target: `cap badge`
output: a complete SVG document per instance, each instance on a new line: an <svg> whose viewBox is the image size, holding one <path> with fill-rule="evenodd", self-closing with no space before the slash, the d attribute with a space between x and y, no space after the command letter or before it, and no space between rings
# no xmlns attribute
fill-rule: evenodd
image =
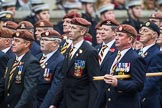
<svg viewBox="0 0 162 108"><path fill-rule="evenodd" d="M20 34L19 32L16 32L16 33L17 38Z"/></svg>
<svg viewBox="0 0 162 108"><path fill-rule="evenodd" d="M109 22L108 20L106 24L111 24L110 20Z"/></svg>
<svg viewBox="0 0 162 108"><path fill-rule="evenodd" d="M44 22L40 22L40 26L44 26Z"/></svg>
<svg viewBox="0 0 162 108"><path fill-rule="evenodd" d="M7 19L11 18L11 14L6 14L6 18L9 18Z"/></svg>
<svg viewBox="0 0 162 108"><path fill-rule="evenodd" d="M25 24L23 23L22 23L20 28L25 28Z"/></svg>
<svg viewBox="0 0 162 108"><path fill-rule="evenodd" d="M49 36L49 32L48 31L44 34L47 36Z"/></svg>
<svg viewBox="0 0 162 108"><path fill-rule="evenodd" d="M150 22L146 22L145 26L146 24L146 26L150 26Z"/></svg>
<svg viewBox="0 0 162 108"><path fill-rule="evenodd" d="M123 31L121 30L123 29L121 25L119 28L119 31Z"/></svg>

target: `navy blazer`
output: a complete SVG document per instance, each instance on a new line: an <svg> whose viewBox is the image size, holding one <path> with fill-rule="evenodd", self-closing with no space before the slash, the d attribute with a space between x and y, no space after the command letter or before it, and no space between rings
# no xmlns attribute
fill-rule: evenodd
<svg viewBox="0 0 162 108"><path fill-rule="evenodd" d="M49 108L49 106L53 104L53 99L55 98L56 94L57 91L60 86L62 78L63 78L63 74L61 72L63 62L64 58L65 57L61 54L60 53L58 49L46 62L45 64L46 64L45 68L43 70L42 68L41 74L39 78L38 89L37 97L38 103L39 108ZM48 72L49 76L47 77L46 78L45 73L47 69L49 69L49 74ZM38 59L40 60L42 56L42 54L40 54L39 56L38 54Z"/></svg>
<svg viewBox="0 0 162 108"><path fill-rule="evenodd" d="M6 53L9 58L10 59L14 59L16 57L15 53L12 52L11 47Z"/></svg>
<svg viewBox="0 0 162 108"><path fill-rule="evenodd" d="M103 108L106 104L107 108L141 108L140 101L140 91L143 89L145 77L146 68L146 64L143 58L138 55L133 49L129 49L119 62L119 64L122 64L122 66L116 68L114 75L118 75L123 74L127 75L127 74L131 75L131 78L127 79L118 79L118 84L116 87L110 86L112 85L105 84L105 97L103 97L105 101L101 104L99 105L103 105L96 108ZM112 56L109 63L108 62L107 74L110 74L110 70L114 60L115 60L115 56ZM128 70L123 70L121 69L126 69L126 65L128 68ZM128 65L129 64L131 65Z"/></svg>
<svg viewBox="0 0 162 108"><path fill-rule="evenodd" d="M114 42L110 49L107 53L105 57L100 66L100 75L102 76L106 74L107 72L107 68L109 61L110 63L110 58L112 58L112 56L116 56L116 55L118 51L115 46L115 44ZM99 106L103 105L104 104L100 102L103 102L105 100L104 97L105 93L104 95L104 88L105 82L103 81L99 81L100 85L99 91L100 89L99 93L100 91L99 96L97 100L96 107ZM98 53L99 53L102 47L102 46L101 44L99 48L99 45L98 47L97 50L98 48ZM100 104L102 105L97 105Z"/></svg>
<svg viewBox="0 0 162 108"><path fill-rule="evenodd" d="M161 108L160 103L160 77L147 77L146 79L144 88L142 92L141 93L141 97L142 107L145 108ZM162 62L161 57L162 59L162 54L159 49L159 45L158 47L156 44L154 45L147 50L144 55L144 58L147 64L147 73L152 72L150 73L157 72L161 72L162 70Z"/></svg>
<svg viewBox="0 0 162 108"><path fill-rule="evenodd" d="M36 58L37 55L42 53L41 48L40 50L40 45L35 41L34 40L30 49L31 53L31 54L35 56Z"/></svg>
<svg viewBox="0 0 162 108"><path fill-rule="evenodd" d="M65 55L65 60L63 66L64 67L62 71L64 75L64 80L63 85L64 85L62 89L63 91L63 104L65 108L94 108L94 107L98 93L98 85L97 83L93 81L93 76L97 76L99 75L99 71L98 56L97 51L91 46L86 42L84 41L80 48L77 51L74 55L72 59L70 61L69 54L70 48ZM55 100L54 105L56 102Z"/></svg>
<svg viewBox="0 0 162 108"><path fill-rule="evenodd" d="M9 75L12 68L12 66L14 63L15 59L10 59L7 66L8 66L7 73L5 79L5 89L4 87L5 102L8 108L35 108L37 107L36 100L36 87L38 82L38 78L40 74L40 65L37 59L29 52L27 52L23 57L21 60L21 63L17 66L11 79L9 88L8 89L9 81Z"/></svg>

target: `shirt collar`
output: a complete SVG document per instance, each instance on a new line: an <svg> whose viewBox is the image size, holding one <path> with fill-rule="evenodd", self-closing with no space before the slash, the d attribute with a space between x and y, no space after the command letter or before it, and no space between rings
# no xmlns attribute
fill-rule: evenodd
<svg viewBox="0 0 162 108"><path fill-rule="evenodd" d="M10 47L3 49L2 52L7 53L7 51L12 47Z"/></svg>
<svg viewBox="0 0 162 108"><path fill-rule="evenodd" d="M47 57L46 60L47 61L58 49L55 50L45 55Z"/></svg>
<svg viewBox="0 0 162 108"><path fill-rule="evenodd" d="M82 40L73 46L75 47L73 48L79 49L82 44L84 40Z"/></svg>
<svg viewBox="0 0 162 108"><path fill-rule="evenodd" d="M103 45L107 45L109 49L110 48L112 48L110 47L114 44L115 40L113 38L113 40L109 42L106 44L103 42Z"/></svg>
<svg viewBox="0 0 162 108"><path fill-rule="evenodd" d="M16 55L16 59L20 62L21 60L25 54L22 54L22 55L18 57Z"/></svg>
<svg viewBox="0 0 162 108"><path fill-rule="evenodd" d="M145 53L148 49L154 45L156 44L152 44L144 47L143 48L143 53Z"/></svg>

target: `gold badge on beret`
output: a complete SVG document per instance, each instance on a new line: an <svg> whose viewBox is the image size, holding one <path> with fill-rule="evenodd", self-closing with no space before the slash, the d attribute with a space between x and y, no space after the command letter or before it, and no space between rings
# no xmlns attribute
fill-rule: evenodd
<svg viewBox="0 0 162 108"><path fill-rule="evenodd" d="M149 26L150 24L150 22L148 22L144 25Z"/></svg>
<svg viewBox="0 0 162 108"><path fill-rule="evenodd" d="M119 28L119 31L123 31L121 30L123 29L121 25Z"/></svg>
<svg viewBox="0 0 162 108"><path fill-rule="evenodd" d="M6 14L6 18L11 18L11 14Z"/></svg>
<svg viewBox="0 0 162 108"><path fill-rule="evenodd" d="M49 36L49 32L48 31L44 33L46 34L44 35Z"/></svg>
<svg viewBox="0 0 162 108"><path fill-rule="evenodd" d="M16 32L16 33L17 38L20 34L19 32Z"/></svg>
<svg viewBox="0 0 162 108"><path fill-rule="evenodd" d="M22 23L20 28L25 28L25 24L23 23Z"/></svg>
<svg viewBox="0 0 162 108"><path fill-rule="evenodd" d="M44 26L44 22L40 22L40 26Z"/></svg>

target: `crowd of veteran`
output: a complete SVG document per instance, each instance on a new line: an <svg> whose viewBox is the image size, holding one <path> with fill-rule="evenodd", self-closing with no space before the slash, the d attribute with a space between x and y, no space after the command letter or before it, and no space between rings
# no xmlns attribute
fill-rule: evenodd
<svg viewBox="0 0 162 108"><path fill-rule="evenodd" d="M56 2L60 9L65 9L66 13L62 19L62 20L54 24L50 22L50 10L48 5L41 0L31 0L30 6L32 13L18 22L14 19L16 10L19 6L23 9L27 9L27 5L22 5L24 1L19 0L16 2L2 2L2 7L0 13L0 95L0 108L162 108L162 76L156 76L155 73L162 73L162 13L160 9L152 12L145 22L140 20L142 8L142 0L129 0L126 7L117 4L116 0L113 0L113 3L108 3L98 4L98 11L100 15L94 14L96 10L94 5L100 1L96 0L75 0L81 5L68 5L67 0L64 5L58 0ZM116 18L114 11L116 9L127 9L128 17L121 24ZM79 14L77 10L82 4L83 10ZM158 1L160 7L162 3L162 0ZM146 76L149 74L155 74L152 76ZM99 79L94 79L94 77Z"/></svg>

